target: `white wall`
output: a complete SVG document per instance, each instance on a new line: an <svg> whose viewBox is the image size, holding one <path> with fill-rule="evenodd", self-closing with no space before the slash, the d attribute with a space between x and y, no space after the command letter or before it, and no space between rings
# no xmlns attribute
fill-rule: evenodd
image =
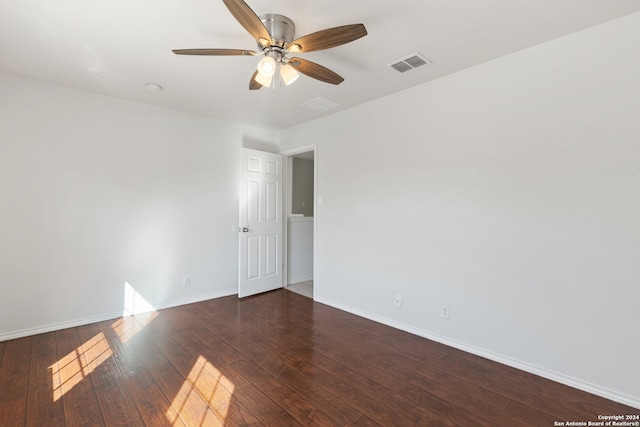
<svg viewBox="0 0 640 427"><path fill-rule="evenodd" d="M292 158L292 176L291 205L292 213L297 214L301 214L305 216L313 216L314 208L314 161L312 160L297 158Z"/></svg>
<svg viewBox="0 0 640 427"><path fill-rule="evenodd" d="M212 120L0 74L0 267L0 340L48 329L122 314L125 281L152 305L163 307L237 292L237 224L239 150L242 145L274 141L274 133L226 125ZM182 276L191 276L191 287L182 287Z"/></svg>
<svg viewBox="0 0 640 427"><path fill-rule="evenodd" d="M288 259L287 266L288 270L287 275L288 284L294 284L303 282L313 280L313 241L314 219L310 217L289 217L287 223L287 251Z"/></svg>
<svg viewBox="0 0 640 427"><path fill-rule="evenodd" d="M318 143L318 195L325 203L316 207L317 247L316 295L318 300L524 368L639 407L640 403L640 122L640 14L636 14L484 64L432 82L280 133L278 138L282 149L314 142ZM440 306L450 305L451 320L440 319ZM403 295L402 309L392 306L395 292Z"/></svg>

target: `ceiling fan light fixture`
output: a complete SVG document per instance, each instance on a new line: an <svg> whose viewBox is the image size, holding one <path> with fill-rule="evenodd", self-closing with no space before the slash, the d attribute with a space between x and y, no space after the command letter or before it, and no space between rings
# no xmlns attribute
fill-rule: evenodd
<svg viewBox="0 0 640 427"><path fill-rule="evenodd" d="M283 82L288 86L299 77L299 73L323 82L335 85L341 84L345 80L336 73L318 64L299 58L287 59L288 53L310 52L332 48L354 41L368 34L363 24L354 24L335 27L315 32L293 40L295 35L295 26L292 20L282 15L276 14L268 14L259 16L242 0L223 0L224 4L238 22L256 41L259 48L257 52L243 49L221 49L217 48L195 49L174 49L173 52L178 55L244 56L255 56L264 55L257 65L257 69L253 74L249 83L249 90L257 90L264 86L272 85L275 92L274 77L279 87Z"/></svg>
<svg viewBox="0 0 640 427"><path fill-rule="evenodd" d="M274 58L270 56L266 56L258 62L257 68L259 75L270 78L273 77L276 70L276 62Z"/></svg>
<svg viewBox="0 0 640 427"><path fill-rule="evenodd" d="M255 76L255 81L256 81L261 85L264 87L270 87L272 82L272 77L270 76L264 76L263 74L259 73Z"/></svg>
<svg viewBox="0 0 640 427"><path fill-rule="evenodd" d="M287 64L282 66L281 65L280 73L283 82L288 86L298 79L299 78L299 74L291 65Z"/></svg>

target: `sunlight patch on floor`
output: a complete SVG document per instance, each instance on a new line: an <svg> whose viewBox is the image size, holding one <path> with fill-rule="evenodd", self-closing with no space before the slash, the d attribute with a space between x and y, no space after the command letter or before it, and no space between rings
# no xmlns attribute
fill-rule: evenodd
<svg viewBox="0 0 640 427"><path fill-rule="evenodd" d="M53 401L57 401L72 389L109 358L113 356L113 352L104 334L101 332L71 352L49 367L52 377ZM119 319L110 326L123 344L129 341L159 315L153 308L129 283L125 281L124 290L124 318Z"/></svg>
<svg viewBox="0 0 640 427"><path fill-rule="evenodd" d="M135 336L158 316L158 312L154 312L125 317L119 319L111 325L112 328L122 343L126 343Z"/></svg>
<svg viewBox="0 0 640 427"><path fill-rule="evenodd" d="M166 414L168 420L173 424L180 418L188 425L223 425L229 409L235 387L232 381L227 378L212 364L204 356L200 356L172 402L172 407Z"/></svg>
<svg viewBox="0 0 640 427"><path fill-rule="evenodd" d="M89 340L48 368L52 371L53 393L53 398L54 402L58 400L91 373L113 354L111 349L103 333L99 333Z"/></svg>

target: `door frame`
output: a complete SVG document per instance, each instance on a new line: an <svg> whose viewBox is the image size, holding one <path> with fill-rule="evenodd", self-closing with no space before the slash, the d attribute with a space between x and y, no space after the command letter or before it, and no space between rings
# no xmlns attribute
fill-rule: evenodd
<svg viewBox="0 0 640 427"><path fill-rule="evenodd" d="M288 287L288 225L288 214L290 210L288 207L290 202L289 179L292 172L289 167L289 158L293 157L297 154L313 151L314 155L314 179L313 238L313 300L315 301L317 297L317 246L318 202L319 198L318 193L318 150L317 143L303 145L294 147L285 150L281 150L280 153L283 157L283 178L284 182L287 187L286 191L283 191L283 204L282 208L283 220L282 258L283 260L283 288Z"/></svg>

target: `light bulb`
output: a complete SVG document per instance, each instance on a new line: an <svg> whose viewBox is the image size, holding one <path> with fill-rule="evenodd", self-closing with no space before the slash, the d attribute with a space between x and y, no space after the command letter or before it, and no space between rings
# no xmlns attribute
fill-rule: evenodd
<svg viewBox="0 0 640 427"><path fill-rule="evenodd" d="M298 79L299 75L299 74L291 65L287 64L280 68L280 74L282 78L282 79L287 86L294 82L294 81Z"/></svg>
<svg viewBox="0 0 640 427"><path fill-rule="evenodd" d="M266 56L266 57L259 61L258 66L257 64L257 69L262 76L271 78L274 74L276 69L276 63L273 57Z"/></svg>
<svg viewBox="0 0 640 427"><path fill-rule="evenodd" d="M256 76L255 79L259 84L265 87L267 87L271 86L272 79L273 78L269 76L265 76L259 72Z"/></svg>

